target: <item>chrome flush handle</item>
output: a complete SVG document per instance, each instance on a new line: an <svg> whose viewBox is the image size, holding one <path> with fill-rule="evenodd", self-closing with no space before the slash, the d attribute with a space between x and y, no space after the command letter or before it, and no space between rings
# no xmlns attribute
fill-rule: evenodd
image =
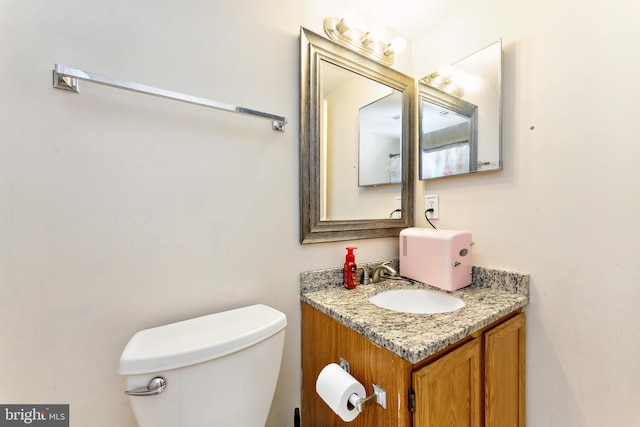
<svg viewBox="0 0 640 427"><path fill-rule="evenodd" d="M125 394L133 396L147 396L156 395L164 391L166 387L167 383L165 378L161 377L156 377L151 379L149 383L146 387L142 387L131 390L125 391Z"/></svg>

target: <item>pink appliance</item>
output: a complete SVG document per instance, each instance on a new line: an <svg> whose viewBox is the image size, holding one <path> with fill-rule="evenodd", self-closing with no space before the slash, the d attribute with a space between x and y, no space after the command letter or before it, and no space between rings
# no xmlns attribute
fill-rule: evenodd
<svg viewBox="0 0 640 427"><path fill-rule="evenodd" d="M446 290L451 291L470 285L472 281L472 258L471 249L473 244L471 233L464 231L421 228L406 228L400 232L399 247L400 275L424 283Z"/></svg>

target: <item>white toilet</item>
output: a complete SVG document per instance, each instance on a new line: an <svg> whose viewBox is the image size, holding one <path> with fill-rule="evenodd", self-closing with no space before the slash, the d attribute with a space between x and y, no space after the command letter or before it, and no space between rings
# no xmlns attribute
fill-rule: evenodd
<svg viewBox="0 0 640 427"><path fill-rule="evenodd" d="M140 331L133 336L121 355L119 373L126 376L127 392L137 422L140 427L256 427L265 425L278 378L283 351L286 315L266 305L254 305Z"/></svg>

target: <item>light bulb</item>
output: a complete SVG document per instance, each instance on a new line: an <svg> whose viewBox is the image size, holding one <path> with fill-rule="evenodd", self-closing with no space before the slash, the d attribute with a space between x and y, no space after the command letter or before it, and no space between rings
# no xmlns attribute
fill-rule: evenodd
<svg viewBox="0 0 640 427"><path fill-rule="evenodd" d="M438 74L444 79L450 79L453 72L451 66L444 66L438 70Z"/></svg>
<svg viewBox="0 0 640 427"><path fill-rule="evenodd" d="M406 49L407 44L406 40L402 37L398 36L399 37L394 38L391 43L396 54L398 54L402 52Z"/></svg>

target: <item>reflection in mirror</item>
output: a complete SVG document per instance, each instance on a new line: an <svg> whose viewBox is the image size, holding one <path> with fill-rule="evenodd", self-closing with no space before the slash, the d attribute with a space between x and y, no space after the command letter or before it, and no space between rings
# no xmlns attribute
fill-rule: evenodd
<svg viewBox="0 0 640 427"><path fill-rule="evenodd" d="M377 154L380 150L372 140L373 134L381 131L380 123L373 123L365 118L376 119L381 117L372 117L385 107L377 105L394 93L398 93L400 97L391 97L385 110L395 110L395 114L401 114L402 106L402 94L387 86L326 61L320 61L319 88L322 107L320 112L321 134L320 147L321 181L320 216L323 221L331 220L378 219L389 218L390 213L396 209L396 200L401 197L400 177L396 181L396 185L391 188L362 188L361 177L372 177L367 172L375 169L382 161ZM398 123L394 152L398 155L401 149L402 127ZM385 164L380 174L387 175L383 182L389 184L389 170ZM362 141L364 131L367 142L365 147L359 146L358 141ZM401 163L396 166L396 174L401 175ZM382 184L371 180L365 185ZM363 128L363 109L366 123ZM387 164L389 160L387 151Z"/></svg>
<svg viewBox="0 0 640 427"><path fill-rule="evenodd" d="M460 174L473 172L477 170L477 106L427 86L421 83L420 88L420 148L419 160L420 166L420 179L427 179Z"/></svg>
<svg viewBox="0 0 640 427"><path fill-rule="evenodd" d="M502 54L501 39L487 47L451 65L431 74L420 80L421 88L421 103L430 102L422 88L426 87L477 107L476 145L472 143L466 144L452 141L450 147L431 150L425 158L423 150L432 148L430 137L420 131L420 179L429 179L469 173L502 170L501 101L501 72ZM421 115L421 125L427 130L429 125L427 121L435 122L434 118L429 119ZM422 108L423 113L428 112L429 108Z"/></svg>
<svg viewBox="0 0 640 427"><path fill-rule="evenodd" d="M300 205L301 230L300 241L304 243L398 236L400 230L413 224L414 160L415 108L414 79L378 63L301 27L301 130L300 153ZM396 135L393 149L385 147L386 162L381 168L377 166L381 156L375 154L379 149L373 141L381 138L379 126L371 127L364 126L369 116L379 110L389 111L389 107L394 109ZM370 180L363 171L369 168L384 171L385 177L380 183L375 177ZM395 163L391 165L389 154L394 154Z"/></svg>
<svg viewBox="0 0 640 427"><path fill-rule="evenodd" d="M401 180L401 174L402 100L402 94L398 91L386 89L387 94L381 98L361 108L359 114L359 136L358 167L359 175L358 180L359 186L366 186L388 184L399 184Z"/></svg>

